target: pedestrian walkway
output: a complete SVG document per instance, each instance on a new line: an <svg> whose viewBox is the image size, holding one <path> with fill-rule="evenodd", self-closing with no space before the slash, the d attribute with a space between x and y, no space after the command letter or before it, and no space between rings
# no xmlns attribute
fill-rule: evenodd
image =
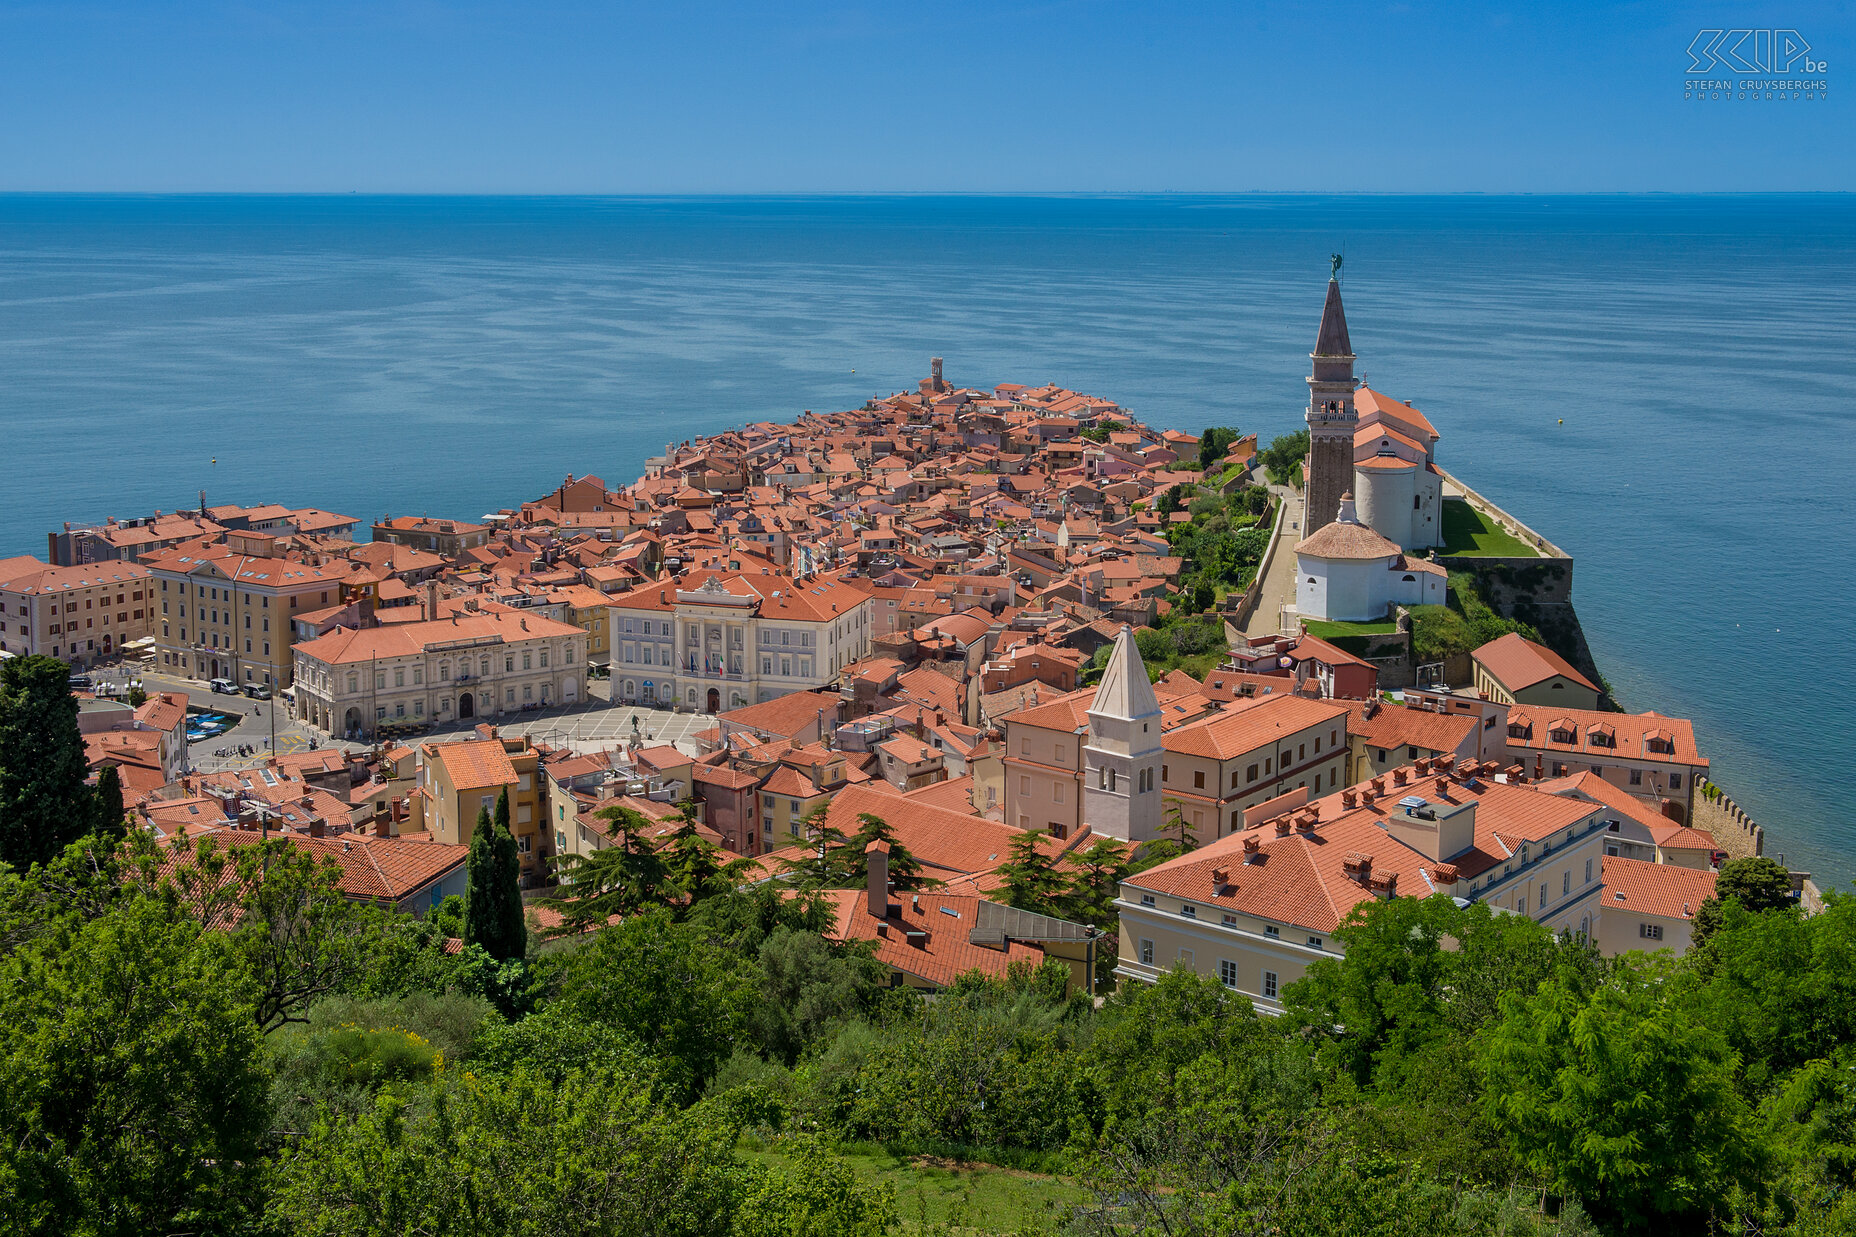
<svg viewBox="0 0 1856 1237"><path fill-rule="evenodd" d="M1283 530L1259 594L1258 603L1245 625L1243 635L1252 638L1279 634L1283 609L1294 604L1296 593L1296 564L1294 547L1303 538L1304 499L1301 492L1286 486L1271 485L1269 491L1282 502L1287 523Z"/></svg>

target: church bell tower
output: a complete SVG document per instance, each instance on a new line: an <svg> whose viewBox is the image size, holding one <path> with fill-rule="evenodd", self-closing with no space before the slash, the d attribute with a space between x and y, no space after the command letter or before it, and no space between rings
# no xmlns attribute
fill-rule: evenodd
<svg viewBox="0 0 1856 1237"><path fill-rule="evenodd" d="M1359 383L1354 374L1355 355L1352 351L1338 282L1339 256L1335 256L1315 349L1311 354L1312 372L1307 379L1310 395L1306 416L1310 439L1302 537L1306 538L1336 519L1341 497L1353 489L1353 437L1359 421L1353 400Z"/></svg>

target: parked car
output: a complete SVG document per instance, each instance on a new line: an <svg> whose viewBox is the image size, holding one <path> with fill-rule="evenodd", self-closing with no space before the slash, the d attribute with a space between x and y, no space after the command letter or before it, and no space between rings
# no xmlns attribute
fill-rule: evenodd
<svg viewBox="0 0 1856 1237"><path fill-rule="evenodd" d="M209 687L214 694L223 694L234 695L239 694L236 685L230 680L222 678L210 679Z"/></svg>
<svg viewBox="0 0 1856 1237"><path fill-rule="evenodd" d="M269 700L272 694L269 687L261 684L246 684L243 689L244 694L248 697L255 700Z"/></svg>

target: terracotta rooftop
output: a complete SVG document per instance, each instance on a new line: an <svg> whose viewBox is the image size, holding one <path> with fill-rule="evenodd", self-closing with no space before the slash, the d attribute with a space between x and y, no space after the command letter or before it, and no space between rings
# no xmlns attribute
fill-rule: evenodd
<svg viewBox="0 0 1856 1237"><path fill-rule="evenodd" d="M1606 855L1603 859L1604 888L1600 911L1625 910L1633 913L1672 919L1692 920L1703 902L1714 894L1717 875L1712 869L1697 869Z"/></svg>
<svg viewBox="0 0 1856 1237"><path fill-rule="evenodd" d="M1472 656L1499 682L1511 692L1517 692L1557 676L1562 676L1594 692L1600 690L1567 661L1551 649L1528 640L1517 633L1511 632L1474 650Z"/></svg>

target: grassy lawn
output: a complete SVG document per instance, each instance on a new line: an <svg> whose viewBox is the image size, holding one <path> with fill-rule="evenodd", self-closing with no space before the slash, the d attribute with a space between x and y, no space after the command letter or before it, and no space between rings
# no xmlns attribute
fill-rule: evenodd
<svg viewBox="0 0 1856 1237"><path fill-rule="evenodd" d="M1539 551L1490 522L1483 514L1466 501L1453 500L1442 503L1444 545L1440 554L1485 557L1539 557Z"/></svg>
<svg viewBox="0 0 1856 1237"><path fill-rule="evenodd" d="M1396 622L1389 620L1369 622L1324 621L1308 620L1305 625L1307 633L1328 641L1347 637L1392 634L1397 631Z"/></svg>
<svg viewBox="0 0 1856 1237"><path fill-rule="evenodd" d="M930 1227L976 1236L1012 1233L1041 1221L1055 1221L1066 1207L1085 1200L1082 1189L1062 1178L977 1163L958 1163L925 1156L898 1156L876 1149L858 1149L839 1153L842 1160L865 1182L890 1184L895 1190L903 1233L919 1233ZM782 1162L785 1153L778 1146L756 1149L751 1139L742 1148L744 1155L773 1165Z"/></svg>

